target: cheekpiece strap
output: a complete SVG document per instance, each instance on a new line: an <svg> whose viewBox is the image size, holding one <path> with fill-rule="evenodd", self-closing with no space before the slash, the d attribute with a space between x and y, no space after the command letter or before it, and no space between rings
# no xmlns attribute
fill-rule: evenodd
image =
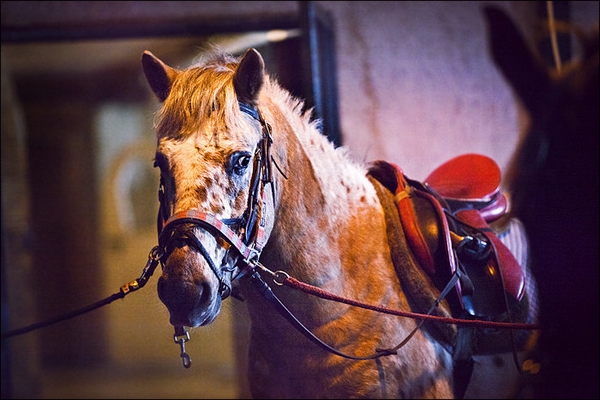
<svg viewBox="0 0 600 400"><path fill-rule="evenodd" d="M259 121L260 121L258 110L253 107L252 106L245 103L239 102L238 102L241 111L249 115L255 119Z"/></svg>

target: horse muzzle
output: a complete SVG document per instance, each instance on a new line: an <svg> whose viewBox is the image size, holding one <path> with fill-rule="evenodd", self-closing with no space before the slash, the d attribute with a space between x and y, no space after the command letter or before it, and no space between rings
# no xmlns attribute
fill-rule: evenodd
<svg viewBox="0 0 600 400"><path fill-rule="evenodd" d="M194 327L208 324L215 319L221 308L222 300L230 294L230 278L216 268L208 252L195 235L194 229L185 229L181 228L172 234L165 248L166 253L163 259L163 270L157 286L158 295L169 311L171 324L175 326L187 326Z"/></svg>
<svg viewBox="0 0 600 400"><path fill-rule="evenodd" d="M219 220L213 215L196 210L187 210L175 214L163 221L159 213L159 246L164 252L161 261L163 272L158 283L158 293L161 300L167 307L171 315L171 323L175 326L189 326L194 327L212 322L220 310L222 301L232 294L232 281L241 277L250 271L251 260L257 260L263 245L264 236L261 224L254 230L261 239L254 241L252 247L246 245L244 241L230 226L243 226L243 218ZM206 248L202 240L216 246L211 254ZM218 260L218 267L214 260Z"/></svg>

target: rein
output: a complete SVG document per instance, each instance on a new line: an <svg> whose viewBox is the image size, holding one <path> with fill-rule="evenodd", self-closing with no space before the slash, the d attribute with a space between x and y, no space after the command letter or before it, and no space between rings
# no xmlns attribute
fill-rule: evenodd
<svg viewBox="0 0 600 400"><path fill-rule="evenodd" d="M273 272L258 264L259 267L273 276L274 282L278 285L285 285L291 288L328 300L336 301L350 305L383 313L399 316L422 320L428 320L441 323L461 325L483 328L508 329L536 330L540 327L536 324L487 321L445 317L434 315L404 311L389 308L370 304L346 298L332 293L315 286L305 283L294 278L282 271ZM440 300L439 298L435 303L436 307Z"/></svg>

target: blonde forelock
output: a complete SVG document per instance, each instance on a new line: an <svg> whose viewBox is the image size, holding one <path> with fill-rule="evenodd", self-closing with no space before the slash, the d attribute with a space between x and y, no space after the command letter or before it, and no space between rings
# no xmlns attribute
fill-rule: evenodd
<svg viewBox="0 0 600 400"><path fill-rule="evenodd" d="M234 122L233 110L238 107L232 81L237 64L233 59L219 56L203 65L194 66L184 71L181 71L173 83L169 94L157 116L156 125L159 137L187 137L200 129L203 120L223 121L227 127Z"/></svg>

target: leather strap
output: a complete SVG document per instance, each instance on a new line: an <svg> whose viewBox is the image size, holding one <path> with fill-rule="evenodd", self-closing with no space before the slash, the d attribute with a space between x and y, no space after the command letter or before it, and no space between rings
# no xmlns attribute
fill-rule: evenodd
<svg viewBox="0 0 600 400"><path fill-rule="evenodd" d="M159 244L163 245L174 224L183 223L190 223L199 225L224 239L237 250L240 255L246 260L254 259L257 252L252 248L247 246L239 236L223 221L216 218L213 214L209 214L199 210L193 209L178 212L174 214L165 221L164 226L159 237Z"/></svg>
<svg viewBox="0 0 600 400"><path fill-rule="evenodd" d="M493 246L493 250L496 257L497 264L495 267L499 269L502 279L504 289L519 301L522 299L525 291L525 279L521 266L509 249L504 245L482 216L478 210L468 209L457 211L454 213L458 220L480 231Z"/></svg>
<svg viewBox="0 0 600 400"><path fill-rule="evenodd" d="M259 271L254 270L250 277L250 279L255 288L262 294L269 303L275 307L277 311L301 333L315 344L329 352L345 358L357 360L364 360L375 359L384 356L395 354L396 353L387 350L379 351L368 356L360 357L349 355L341 352L333 348L314 335L311 331L302 324L280 300L262 278L258 272Z"/></svg>

